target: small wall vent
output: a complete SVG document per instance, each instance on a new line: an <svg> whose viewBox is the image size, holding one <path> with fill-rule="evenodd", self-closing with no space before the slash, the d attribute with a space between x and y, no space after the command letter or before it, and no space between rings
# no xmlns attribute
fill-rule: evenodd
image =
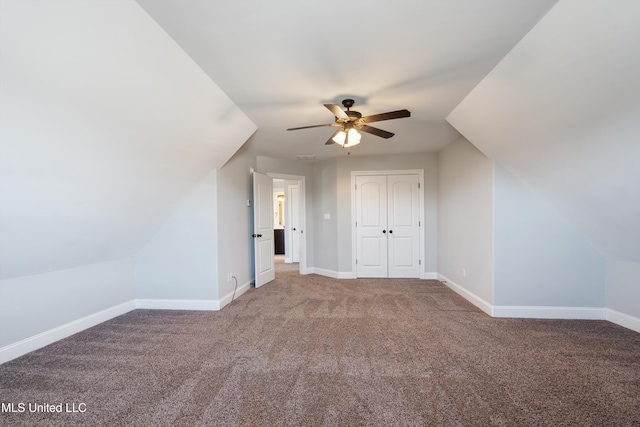
<svg viewBox="0 0 640 427"><path fill-rule="evenodd" d="M316 156L314 155L298 155L296 156L298 160L305 160L309 161L316 160Z"/></svg>

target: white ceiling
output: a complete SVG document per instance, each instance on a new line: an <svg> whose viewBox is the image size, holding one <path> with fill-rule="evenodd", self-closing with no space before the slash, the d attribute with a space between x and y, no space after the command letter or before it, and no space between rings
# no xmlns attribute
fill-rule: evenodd
<svg viewBox="0 0 640 427"><path fill-rule="evenodd" d="M328 1L250 0L227 2L200 0L136 0L259 128L248 143L259 154L292 159L298 154L314 154L320 159L347 154L344 149L323 145L334 129L324 128L286 132L286 128L332 122L332 116L321 104L338 103L347 96L356 99L356 109L365 115L406 108L412 112L412 118L378 123L377 127L397 133L390 141L365 134L362 144L352 149L352 155L362 155L437 151L462 133L488 156L503 165L574 224L606 256L626 260L640 261L640 189L638 132L640 53L640 3L636 0L410 0Z"/></svg>
<svg viewBox="0 0 640 427"><path fill-rule="evenodd" d="M459 135L444 119L460 102L540 19L557 0L436 0L428 1L406 0L297 1L285 0L244 0L229 2L203 0L137 0L141 5L259 128L250 143L259 154L293 159L298 154L314 154L320 159L347 154L338 147L323 145L334 129L326 128L286 132L285 128L333 122L333 117L322 103L338 103L347 96L356 99L355 110L367 115L406 108L412 112L412 118L378 123L377 127L397 133L394 138L387 140L365 134L362 144L352 149L352 155L406 153L438 150Z"/></svg>

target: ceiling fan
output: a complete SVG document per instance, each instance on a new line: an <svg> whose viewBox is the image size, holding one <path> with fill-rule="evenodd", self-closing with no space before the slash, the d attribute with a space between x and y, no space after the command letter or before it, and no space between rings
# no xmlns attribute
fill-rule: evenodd
<svg viewBox="0 0 640 427"><path fill-rule="evenodd" d="M328 126L336 127L340 128L327 140L326 145L330 145L336 143L346 148L359 144L361 139L360 131L372 134L386 139L391 138L395 134L390 132L377 128L368 125L368 123L401 118L410 117L410 112L406 109L373 115L363 117L360 112L349 110L354 104L354 99L343 99L342 104L346 110L335 104L325 104L323 105L335 115L335 123L308 126L292 128L287 129L288 131Z"/></svg>

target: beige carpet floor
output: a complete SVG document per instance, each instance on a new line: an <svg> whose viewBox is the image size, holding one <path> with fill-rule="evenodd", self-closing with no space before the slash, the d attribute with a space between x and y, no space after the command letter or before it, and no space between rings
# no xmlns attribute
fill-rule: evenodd
<svg viewBox="0 0 640 427"><path fill-rule="evenodd" d="M280 264L275 282L250 290L220 312L204 312L136 310L0 366L0 393L2 404L25 404L25 412L1 412L0 426L74 425L175 426L189 425L260 426L640 426L640 334L605 321L577 321L492 319L437 281L372 279L335 280L315 275L299 276L295 266ZM85 412L30 412L30 404L67 404Z"/></svg>

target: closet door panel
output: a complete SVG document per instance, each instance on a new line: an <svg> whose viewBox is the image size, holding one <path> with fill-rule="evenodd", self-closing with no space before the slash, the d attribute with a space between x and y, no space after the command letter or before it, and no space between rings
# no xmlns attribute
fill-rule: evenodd
<svg viewBox="0 0 640 427"><path fill-rule="evenodd" d="M388 277L397 278L420 278L419 254L420 213L419 202L419 175L409 175L391 175L387 176L388 203Z"/></svg>
<svg viewBox="0 0 640 427"><path fill-rule="evenodd" d="M387 277L388 271L387 224L387 189L385 176L357 176L356 181L356 223L357 277Z"/></svg>

